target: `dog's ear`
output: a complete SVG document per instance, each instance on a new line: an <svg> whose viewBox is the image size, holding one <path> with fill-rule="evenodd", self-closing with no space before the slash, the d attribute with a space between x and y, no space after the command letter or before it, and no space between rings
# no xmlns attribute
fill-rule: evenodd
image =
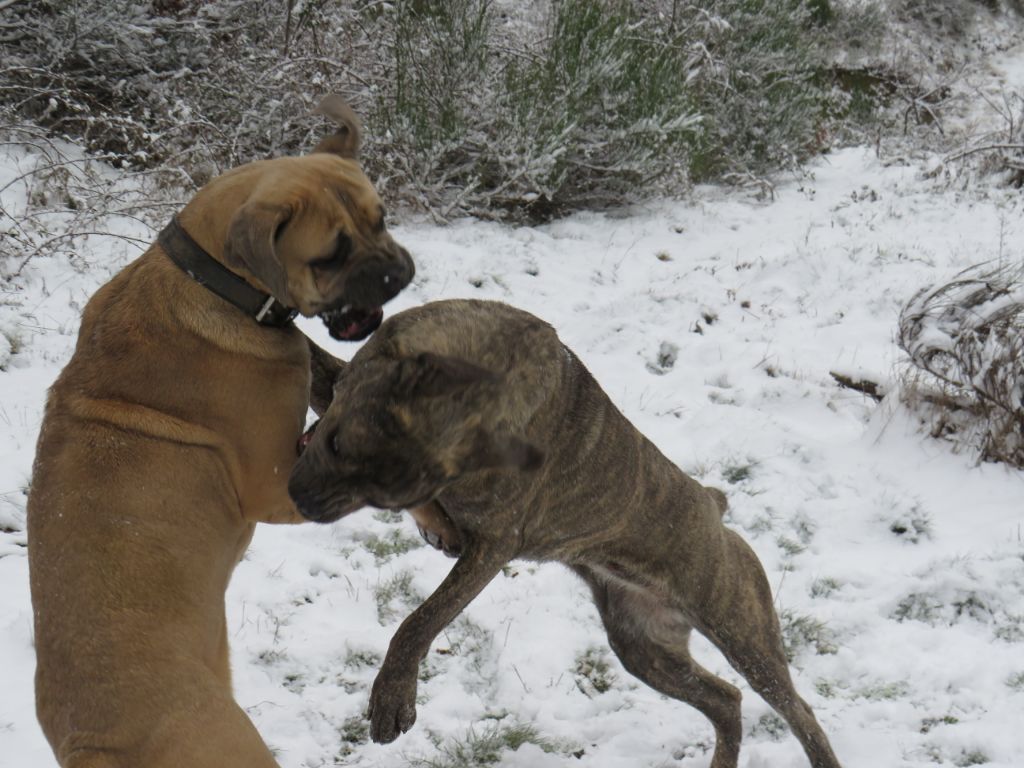
<svg viewBox="0 0 1024 768"><path fill-rule="evenodd" d="M313 113L323 115L337 124L338 130L334 133L322 139L313 150L313 153L332 153L348 159L357 159L362 139L361 122L356 114L343 98L336 94L328 94Z"/></svg>
<svg viewBox="0 0 1024 768"><path fill-rule="evenodd" d="M494 434L482 429L476 429L470 438L465 457L460 461L460 473L490 469L514 469L522 471L535 471L541 467L545 458L544 453L534 445L511 435Z"/></svg>
<svg viewBox="0 0 1024 768"><path fill-rule="evenodd" d="M291 210L285 205L254 202L245 205L237 211L231 221L224 249L224 257L227 267L244 267L261 281L275 298L284 303L288 303L287 273L276 251L275 242L281 230L290 218Z"/></svg>
<svg viewBox="0 0 1024 768"><path fill-rule="evenodd" d="M397 396L410 398L455 395L479 383L498 380L498 374L459 358L427 352L401 360L398 366L394 390Z"/></svg>

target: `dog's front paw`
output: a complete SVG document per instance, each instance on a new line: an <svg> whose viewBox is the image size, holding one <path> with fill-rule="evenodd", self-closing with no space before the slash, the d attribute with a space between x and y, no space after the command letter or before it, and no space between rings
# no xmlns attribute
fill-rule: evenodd
<svg viewBox="0 0 1024 768"><path fill-rule="evenodd" d="M396 675L388 674L385 667L378 675L372 687L368 712L370 723L370 736L374 742L383 744L392 742L402 733L407 732L416 721L416 712L417 669L410 674Z"/></svg>

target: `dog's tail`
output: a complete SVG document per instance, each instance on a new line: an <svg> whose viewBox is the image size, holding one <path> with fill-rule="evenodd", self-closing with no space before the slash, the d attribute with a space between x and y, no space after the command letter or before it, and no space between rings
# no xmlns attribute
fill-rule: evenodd
<svg viewBox="0 0 1024 768"><path fill-rule="evenodd" d="M724 515L728 508L728 503L726 495L720 489L712 487L707 487L706 489L719 511L720 515Z"/></svg>

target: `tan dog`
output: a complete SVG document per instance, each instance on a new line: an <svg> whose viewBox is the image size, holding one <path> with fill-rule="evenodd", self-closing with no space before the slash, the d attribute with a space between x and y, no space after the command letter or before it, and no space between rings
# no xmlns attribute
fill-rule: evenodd
<svg viewBox="0 0 1024 768"><path fill-rule="evenodd" d="M340 132L319 149L341 151L251 163L216 178L201 190L154 246L99 290L85 309L75 354L50 391L38 447L28 507L29 556L38 663L36 686L38 720L64 768L270 768L277 763L231 693L224 597L229 578L259 522L299 522L286 487L309 402L311 355L305 338L290 322L292 308L305 315L323 314L337 337L358 337L379 323L380 305L406 285L414 272L408 254L386 233L379 197L354 160L359 142L358 123L337 100L327 100L324 110L343 122ZM253 317L212 291L220 289L258 299ZM331 379L331 357L315 354L314 369Z"/></svg>

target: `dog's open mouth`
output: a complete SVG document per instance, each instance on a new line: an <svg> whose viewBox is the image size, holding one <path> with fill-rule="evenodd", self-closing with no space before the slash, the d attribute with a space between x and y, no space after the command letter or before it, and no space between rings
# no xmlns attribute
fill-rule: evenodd
<svg viewBox="0 0 1024 768"><path fill-rule="evenodd" d="M380 306L368 309L358 308L347 305L339 309L325 311L319 315L334 339L350 341L358 341L364 339L374 332L380 325L383 319L383 310Z"/></svg>

